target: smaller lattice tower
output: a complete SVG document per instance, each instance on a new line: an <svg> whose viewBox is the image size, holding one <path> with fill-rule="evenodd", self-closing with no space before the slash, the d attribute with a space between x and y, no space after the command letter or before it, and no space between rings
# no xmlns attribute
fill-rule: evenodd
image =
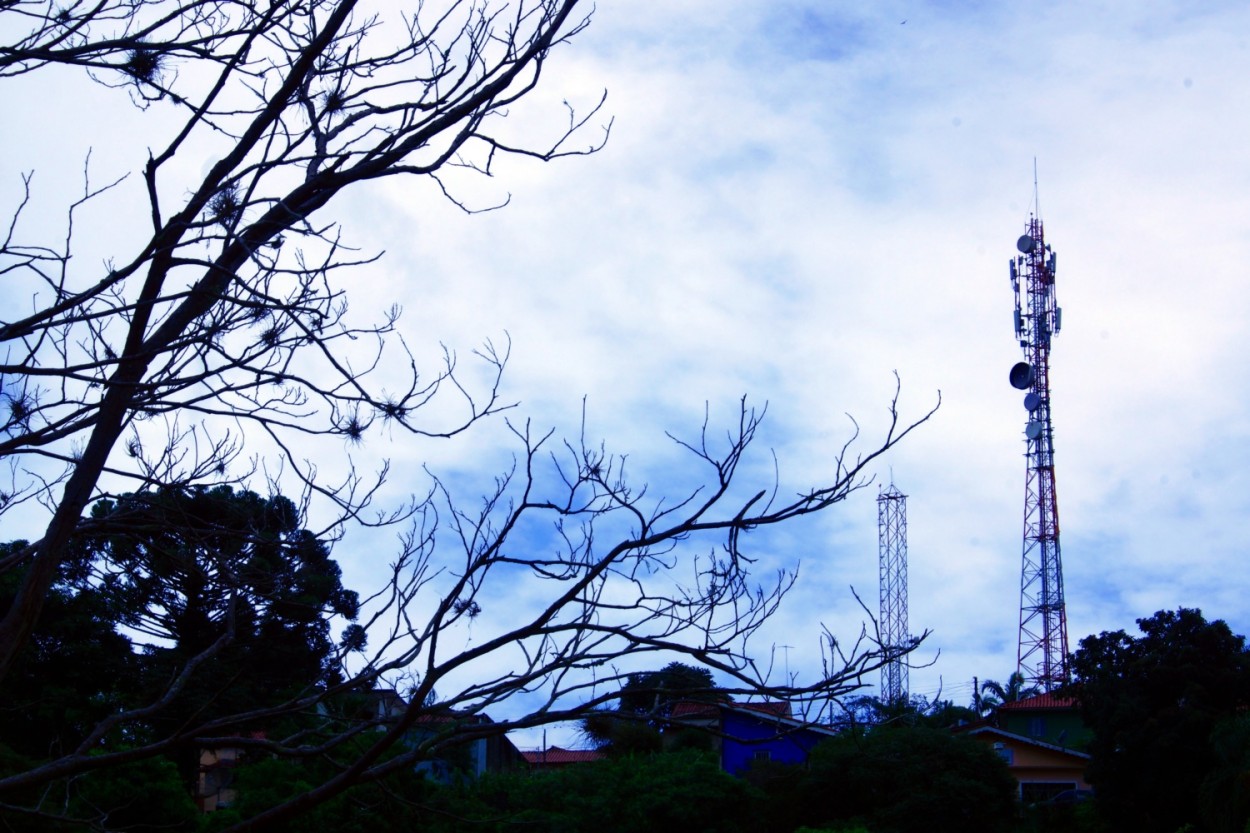
<svg viewBox="0 0 1250 833"><path fill-rule="evenodd" d="M912 643L908 630L908 593L906 497L892 484L878 496L880 615L879 622L881 645L889 659L882 668L881 701L887 703L905 702L908 697L908 667L905 656Z"/></svg>

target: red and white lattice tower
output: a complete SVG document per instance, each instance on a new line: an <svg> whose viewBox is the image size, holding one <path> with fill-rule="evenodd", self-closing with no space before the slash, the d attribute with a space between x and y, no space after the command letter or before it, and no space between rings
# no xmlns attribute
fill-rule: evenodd
<svg viewBox="0 0 1250 833"><path fill-rule="evenodd" d="M888 661L882 667L880 699L885 703L907 702L908 697L908 667L904 654L913 644L908 632L907 544L906 497L892 484L878 496L879 532L880 640Z"/></svg>
<svg viewBox="0 0 1250 833"><path fill-rule="evenodd" d="M1018 669L1027 684L1047 693L1068 681L1068 646L1060 542L1060 529L1056 491L1049 366L1051 340L1061 327L1061 312L1055 298L1055 253L1045 242L1041 218L1031 216L1026 233L1017 240L1018 255L1010 261L1010 274L1016 301L1014 328L1025 358L1010 370L1011 385L1027 392L1023 402L1028 414L1025 432L1027 451L1018 659Z"/></svg>

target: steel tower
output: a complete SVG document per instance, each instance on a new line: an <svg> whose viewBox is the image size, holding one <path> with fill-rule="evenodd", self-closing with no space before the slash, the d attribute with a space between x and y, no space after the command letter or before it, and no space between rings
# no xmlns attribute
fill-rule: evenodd
<svg viewBox="0 0 1250 833"><path fill-rule="evenodd" d="M881 701L887 703L905 702L908 697L908 668L903 651L912 645L908 630L907 551L906 497L892 484L878 496L879 537L880 639L889 661L882 666Z"/></svg>
<svg viewBox="0 0 1250 833"><path fill-rule="evenodd" d="M1028 684L1048 693L1068 681L1068 646L1060 545L1060 530L1056 492L1049 366L1051 340L1061 327L1061 310L1056 306L1055 287L1056 254L1045 242L1041 218L1031 216L1026 233L1017 240L1018 254L1009 264L1016 305L1013 324L1025 358L1010 370L1010 383L1018 389L1027 391L1023 401L1028 414L1025 432L1027 452L1018 656L1018 669Z"/></svg>

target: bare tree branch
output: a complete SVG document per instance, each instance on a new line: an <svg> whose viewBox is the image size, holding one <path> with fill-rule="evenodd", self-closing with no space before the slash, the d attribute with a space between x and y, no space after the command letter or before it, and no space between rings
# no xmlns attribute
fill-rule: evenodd
<svg viewBox="0 0 1250 833"><path fill-rule="evenodd" d="M741 493L740 473L765 415L741 401L735 425L722 436L707 417L694 437L672 435L702 484L672 496L631 480L625 457L581 436L564 443L520 420L508 423L518 447L516 460L472 508L435 470L430 491L394 508L374 506L390 470L326 472L304 443L329 436L352 448L384 427L410 439L448 439L511 408L500 388L512 345L485 343L466 369L450 348L427 376L399 330L398 307L363 325L349 309L345 275L381 255L355 251L329 212L341 194L387 176L425 177L455 206L470 213L491 208L459 193L449 172L491 177L503 156L547 161L596 153L610 137L604 97L575 108L548 138L524 142L507 131L506 114L538 86L548 59L590 22L581 0L456 0L374 12L361 0L96 0L59 6L45 0L8 0L0 52L0 80L58 68L79 71L132 106L176 117L134 176L96 179L84 161L81 192L67 198L62 239L50 240L26 221L38 178L22 173L0 246L0 275L30 302L0 319L0 515L43 506L47 523L34 542L4 551L0 576L13 581L13 600L0 619L0 683L26 649L57 584L85 539L146 532L125 512L85 517L90 507L128 492L135 499L262 476L301 489L300 504L333 508L320 533L335 539L346 525L408 525L384 581L362 604L360 623L372 646L366 655L343 645L333 659L340 677L223 713L196 712L175 727L153 728L189 684L239 639L234 626L184 660L160 691L95 720L76 743L0 779L0 790L31 814L73 815L31 796L114 767L228 739L261 755L341 757L338 773L235 829L260 828L471 739L580 717L611 699L635 659L682 656L719 672L731 693L771 692L818 712L896 655L866 630L848 646L825 634L825 665L817 680L771 687L750 643L796 582L794 567L759 577L749 534L828 509L868 483L870 465L933 414L901 420L894 395L889 428L868 453L854 453L857 427L823 482L791 495L774 482ZM140 192L143 239L100 265L74 251L82 209L104 207L126 187ZM345 720L331 712L344 699L401 677L412 682L407 710L395 720ZM431 716L475 716L524 694L527 706L489 724L461 722L412 743L412 728ZM153 604L128 616L128 639L150 646L172 628L173 611ZM79 583L101 594L142 574L144 567L96 561ZM238 736L246 727L298 723L287 736ZM201 177L186 180L184 159L192 153L209 155ZM502 615L496 609L506 592L526 601ZM241 586L221 568L222 587Z"/></svg>

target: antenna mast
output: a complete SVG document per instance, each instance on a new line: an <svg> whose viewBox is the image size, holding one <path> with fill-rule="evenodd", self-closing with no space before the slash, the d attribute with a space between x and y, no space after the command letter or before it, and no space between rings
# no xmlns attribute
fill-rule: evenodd
<svg viewBox="0 0 1250 833"><path fill-rule="evenodd" d="M1027 452L1018 657L1018 670L1027 684L1049 693L1069 680L1068 646L1060 548L1060 533L1055 478L1049 366L1050 340L1061 328L1061 310L1056 306L1055 289L1056 255L1044 241L1043 224L1039 216L1030 216L1027 232L1017 240L1018 255L1010 261L1010 277L1015 296L1014 325L1025 359L1012 367L1009 380L1016 389L1027 391L1023 401L1028 414L1025 432Z"/></svg>
<svg viewBox="0 0 1250 833"><path fill-rule="evenodd" d="M908 699L908 667L904 659L905 651L913 645L908 632L907 550L906 497L892 484L878 496L879 529L880 639L888 660L881 670L881 701L888 704L904 702Z"/></svg>

